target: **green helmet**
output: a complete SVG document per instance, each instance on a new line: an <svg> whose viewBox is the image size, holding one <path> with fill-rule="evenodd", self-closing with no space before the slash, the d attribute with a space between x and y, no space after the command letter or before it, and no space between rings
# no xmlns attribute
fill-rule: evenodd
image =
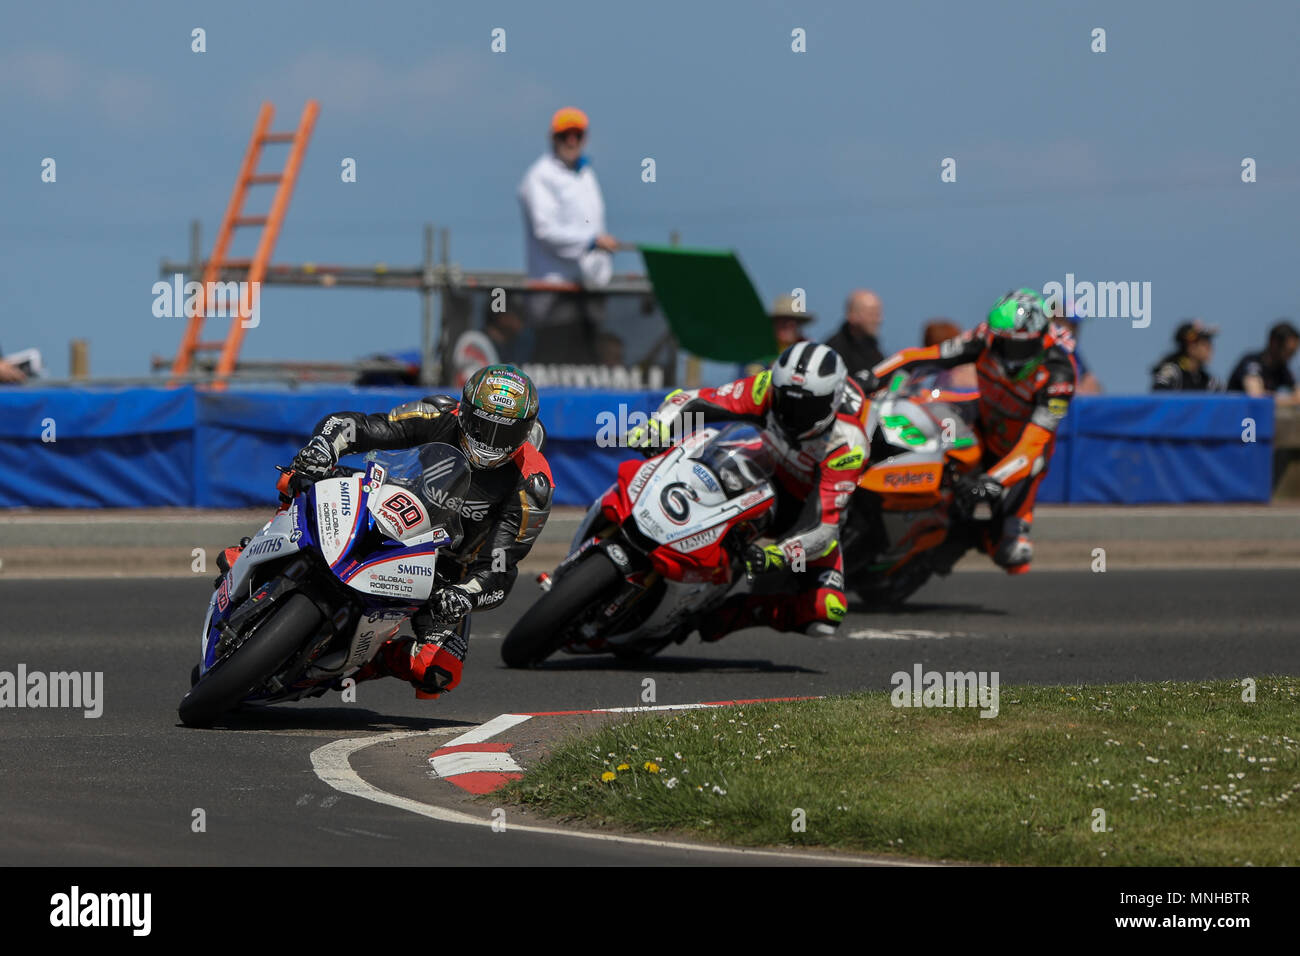
<svg viewBox="0 0 1300 956"><path fill-rule="evenodd" d="M472 465L482 468L494 468L504 463L527 441L538 416L539 402L537 389L527 375L512 365L498 364L485 367L471 375L464 388L458 414L461 447Z"/></svg>
<svg viewBox="0 0 1300 956"><path fill-rule="evenodd" d="M1043 350L1043 338L1048 332L1051 319L1049 309L1042 296L1027 287L1005 295L995 304L988 315L987 324L992 335L995 351L1011 366L1021 365L1034 357Z"/></svg>

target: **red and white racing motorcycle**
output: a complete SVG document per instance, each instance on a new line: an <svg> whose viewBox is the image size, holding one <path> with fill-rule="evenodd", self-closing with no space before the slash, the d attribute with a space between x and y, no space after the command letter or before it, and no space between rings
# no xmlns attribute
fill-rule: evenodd
<svg viewBox="0 0 1300 956"><path fill-rule="evenodd" d="M700 616L748 585L741 554L773 522L776 499L772 463L757 429L745 423L701 429L674 447L646 461L628 460L619 467L617 481L588 511L575 536L570 555L556 568L553 578L538 578L547 591L519 621L505 638L501 656L508 667L526 667L540 662L558 650L574 653L611 653L623 659L652 655L670 643L683 641Z"/></svg>

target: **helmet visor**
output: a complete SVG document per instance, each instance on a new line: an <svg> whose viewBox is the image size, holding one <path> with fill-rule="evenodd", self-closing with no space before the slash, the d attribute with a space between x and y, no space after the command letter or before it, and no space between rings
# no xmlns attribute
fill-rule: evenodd
<svg viewBox="0 0 1300 956"><path fill-rule="evenodd" d="M477 408L470 403L462 402L459 418L467 456L476 465L488 467L500 464L521 447L527 439L533 424L533 418L510 418Z"/></svg>
<svg viewBox="0 0 1300 956"><path fill-rule="evenodd" d="M773 389L771 409L775 422L788 439L806 438L822 430L833 416L835 395L814 395L803 389L795 387L778 387Z"/></svg>
<svg viewBox="0 0 1300 956"><path fill-rule="evenodd" d="M1024 364L1042 352L1044 347L1043 339L1037 336L1024 338L994 337L993 347L997 355L1006 363L1014 367Z"/></svg>

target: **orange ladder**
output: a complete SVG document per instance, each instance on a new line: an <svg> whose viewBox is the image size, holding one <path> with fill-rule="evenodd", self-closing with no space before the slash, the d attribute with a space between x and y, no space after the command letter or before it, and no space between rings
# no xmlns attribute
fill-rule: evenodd
<svg viewBox="0 0 1300 956"><path fill-rule="evenodd" d="M198 301L198 314L191 317L172 367L173 382L190 371L196 352L221 350L214 385L220 388L234 370L245 331L245 318L241 295L224 342L200 342L200 333L208 310L207 291L219 278L224 268L247 268L246 280L252 288L258 288L265 275L319 110L318 101L308 100L294 132L268 132L275 111L271 103L262 103L251 139L217 235L212 254L205 265ZM262 227L262 232L253 259L226 259L234 229L241 227ZM249 187L257 184L278 184L267 215L244 216L243 209ZM290 150L284 169L278 173L258 173L257 169L263 146L269 143L290 143Z"/></svg>

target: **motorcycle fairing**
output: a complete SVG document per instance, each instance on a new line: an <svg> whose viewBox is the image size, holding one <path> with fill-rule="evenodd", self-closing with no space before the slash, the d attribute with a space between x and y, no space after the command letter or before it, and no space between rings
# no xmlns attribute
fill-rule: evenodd
<svg viewBox="0 0 1300 956"><path fill-rule="evenodd" d="M254 568L269 561L282 559L299 551L303 545L303 534L299 516L298 499L285 510L279 512L252 537L211 597L202 632L201 645L200 674L205 673L212 662L212 654L220 627L244 601L254 596L251 591L243 600L238 596L250 584Z"/></svg>
<svg viewBox="0 0 1300 956"><path fill-rule="evenodd" d="M633 496L634 484L629 484L629 495L633 518L640 531L652 540L682 553L689 553L714 545L725 533L728 526L749 511L764 508L776 495L770 480L763 482L738 497L728 497L702 466L685 467L692 453L716 435L717 429L703 429L662 456L656 468L646 477L640 491ZM644 477L639 471L633 482Z"/></svg>

